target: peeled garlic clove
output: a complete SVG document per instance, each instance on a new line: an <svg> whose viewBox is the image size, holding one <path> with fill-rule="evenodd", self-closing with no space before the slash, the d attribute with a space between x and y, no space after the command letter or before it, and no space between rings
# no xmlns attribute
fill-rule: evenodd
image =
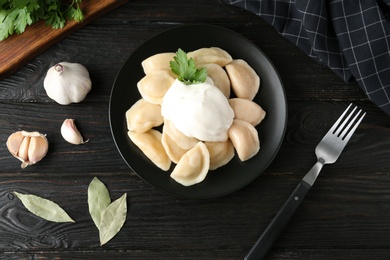
<svg viewBox="0 0 390 260"><path fill-rule="evenodd" d="M47 153L48 149L48 141L44 135L38 132L19 131L10 135L7 140L7 147L10 152L14 157L19 159L22 163L21 167L24 168L28 166L36 163L43 159Z"/></svg>
<svg viewBox="0 0 390 260"><path fill-rule="evenodd" d="M66 119L63 123L61 127L61 134L64 139L68 142L76 145L83 144L89 141L90 140L84 141L82 136L80 132L78 130L75 124L74 119Z"/></svg>
<svg viewBox="0 0 390 260"><path fill-rule="evenodd" d="M82 65L77 63L61 62L51 67L48 71L43 83L47 94L50 98L54 100L58 103L62 105L67 105L71 103L78 103L82 101L86 96L91 89L92 85L88 70Z"/></svg>

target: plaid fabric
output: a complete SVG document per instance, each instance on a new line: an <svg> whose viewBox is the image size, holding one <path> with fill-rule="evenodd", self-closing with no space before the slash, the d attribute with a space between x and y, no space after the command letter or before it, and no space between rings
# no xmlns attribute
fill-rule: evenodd
<svg viewBox="0 0 390 260"><path fill-rule="evenodd" d="M370 99L390 116L390 0L223 0L225 2L252 12L261 17L268 22L282 35L301 49L314 60L327 66L346 82L356 80L359 85Z"/></svg>

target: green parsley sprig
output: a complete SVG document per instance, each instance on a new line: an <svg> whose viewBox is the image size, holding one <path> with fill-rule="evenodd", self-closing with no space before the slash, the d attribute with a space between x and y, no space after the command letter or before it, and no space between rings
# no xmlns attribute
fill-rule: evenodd
<svg viewBox="0 0 390 260"><path fill-rule="evenodd" d="M65 3L65 1L55 0L0 0L0 42L15 33L20 34L24 32L26 27L42 19L46 21L46 25L50 26L54 29L63 28L68 20L74 20L78 22L83 22L84 16L79 5L83 0L74 0L69 4Z"/></svg>
<svg viewBox="0 0 390 260"><path fill-rule="evenodd" d="M201 69L196 68L195 62L194 62L193 58L188 59L186 52L179 48L174 57L174 61L170 61L170 67L172 72L179 76L178 79L186 85L193 84L203 83L206 79L207 73L206 68L199 68Z"/></svg>

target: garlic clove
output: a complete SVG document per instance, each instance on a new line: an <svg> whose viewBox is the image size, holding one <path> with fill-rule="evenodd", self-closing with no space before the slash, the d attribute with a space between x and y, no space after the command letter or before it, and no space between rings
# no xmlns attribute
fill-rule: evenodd
<svg viewBox="0 0 390 260"><path fill-rule="evenodd" d="M46 156L48 149L48 141L44 135L38 132L19 131L10 135L7 140L7 147L11 154L16 158L22 161L21 168L24 168L30 165L34 164L38 162Z"/></svg>
<svg viewBox="0 0 390 260"><path fill-rule="evenodd" d="M22 141L17 154L19 158L23 161L28 161L28 150L30 141L30 137L26 136Z"/></svg>
<svg viewBox="0 0 390 260"><path fill-rule="evenodd" d="M8 139L6 144L7 144L8 149L12 155L16 156L17 155L22 142L24 138L24 136L21 131L19 131L10 135Z"/></svg>
<svg viewBox="0 0 390 260"><path fill-rule="evenodd" d="M46 139L46 138L31 137L29 146L28 151L28 157L30 164L34 164L41 160L46 154L48 150L48 143Z"/></svg>
<svg viewBox="0 0 390 260"><path fill-rule="evenodd" d="M89 141L89 140L84 141L82 136L75 124L75 120L73 119L65 119L61 127L61 134L66 141L72 144L79 145L79 144L83 144Z"/></svg>

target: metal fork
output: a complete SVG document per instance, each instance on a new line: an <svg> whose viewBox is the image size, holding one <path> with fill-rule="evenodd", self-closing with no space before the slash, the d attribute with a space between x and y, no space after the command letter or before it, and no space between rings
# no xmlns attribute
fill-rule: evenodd
<svg viewBox="0 0 390 260"><path fill-rule="evenodd" d="M246 256L245 260L258 259L262 259L266 254L272 245L293 215L301 203L303 199L314 183L319 174L324 164L333 164L338 158L358 126L360 124L366 113L361 114L362 110L360 110L356 113L356 107L347 115L348 109L349 111L352 105L351 103L327 133L316 147L315 151L317 158L317 162L312 168L304 177L300 182L266 229Z"/></svg>

